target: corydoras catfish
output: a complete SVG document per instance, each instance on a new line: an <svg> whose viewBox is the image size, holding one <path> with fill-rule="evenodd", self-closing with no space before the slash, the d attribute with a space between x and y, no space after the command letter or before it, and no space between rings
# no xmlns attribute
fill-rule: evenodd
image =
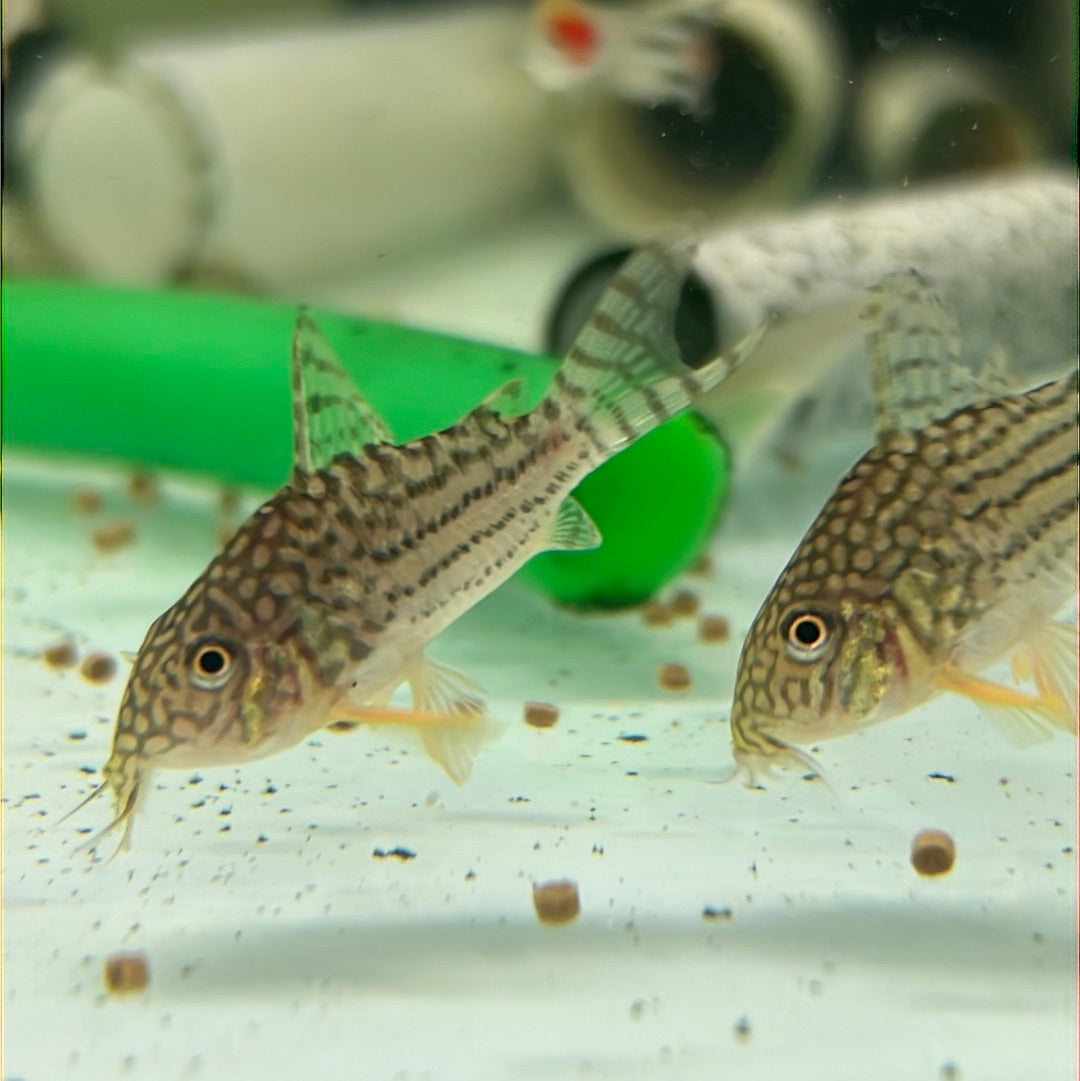
<svg viewBox="0 0 1080 1081"><path fill-rule="evenodd" d="M905 712L943 691L965 695L1011 734L1027 741L1055 728L1076 734L1076 625L1055 618L1075 598L1077 581L1078 436L1077 371L1018 394L1004 391L1000 360L988 362L980 378L959 363L956 324L918 274L891 275L872 295L866 312L875 397L877 442L846 475L820 512L758 612L740 655L730 721L735 758L751 779L784 761L815 770L815 763L797 746L839 736ZM983 671L1008 656L1018 681L1032 683L1029 689L988 680Z"/></svg>
<svg viewBox="0 0 1080 1081"><path fill-rule="evenodd" d="M682 364L672 333L673 319L691 257L685 249L653 246L633 255L610 285L535 409L521 413L515 385L502 388L451 428L399 445L355 387L308 316L300 314L294 338L292 377L294 468L289 481L251 516L178 601L149 626L120 703L112 747L98 791L111 793L117 810L109 828L123 827L121 848L129 844L132 822L153 770L245 763L292 746L333 722L402 723L419 730L426 750L456 782L466 779L486 729L481 691L465 677L424 657L434 638L539 551L595 548L602 541L594 524L570 493L581 480L617 452L684 409L743 362L761 336L756 332L696 371ZM390 697L403 682L411 689L412 709L391 708Z"/></svg>

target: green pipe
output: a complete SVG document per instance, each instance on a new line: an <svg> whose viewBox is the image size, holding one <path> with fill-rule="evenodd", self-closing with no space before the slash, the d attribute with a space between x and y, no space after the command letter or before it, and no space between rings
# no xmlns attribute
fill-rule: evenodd
<svg viewBox="0 0 1080 1081"><path fill-rule="evenodd" d="M141 468L166 468L207 475L227 484L272 489L282 485L290 470L291 432L289 389L290 341L297 308L293 305L180 292L150 292L55 282L5 281L3 289L3 446L96 459L117 459ZM641 602L695 561L709 538L727 488L727 457L723 445L698 418L687 415L668 423L599 469L577 492L606 539L596 552L543 554L520 573L559 600L580 605L617 606ZM532 400L538 400L558 364L554 359L329 312L315 311L319 323L364 394L404 441L452 424L508 378L523 377Z"/></svg>

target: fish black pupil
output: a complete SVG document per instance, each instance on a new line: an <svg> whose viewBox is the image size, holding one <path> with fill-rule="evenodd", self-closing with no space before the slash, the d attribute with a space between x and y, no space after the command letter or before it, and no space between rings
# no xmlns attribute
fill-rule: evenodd
<svg viewBox="0 0 1080 1081"><path fill-rule="evenodd" d="M811 647L819 643L822 637L823 629L819 621L810 617L802 617L795 622L793 629L795 639L801 646Z"/></svg>
<svg viewBox="0 0 1080 1081"><path fill-rule="evenodd" d="M209 675L215 675L220 673L224 668L226 664L226 659L224 654L220 649L210 648L203 651L199 656L198 661L198 665L202 673Z"/></svg>

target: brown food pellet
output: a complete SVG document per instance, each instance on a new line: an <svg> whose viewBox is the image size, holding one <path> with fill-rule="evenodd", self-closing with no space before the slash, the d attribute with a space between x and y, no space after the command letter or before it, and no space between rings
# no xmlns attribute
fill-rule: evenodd
<svg viewBox="0 0 1080 1081"><path fill-rule="evenodd" d="M339 720L330 723L326 726L327 730L339 734L347 733L353 731L360 723L348 720Z"/></svg>
<svg viewBox="0 0 1080 1081"><path fill-rule="evenodd" d="M533 701L527 701L524 706L524 720L527 725L539 728L549 728L555 725L559 717L559 708L553 704Z"/></svg>
<svg viewBox="0 0 1080 1081"><path fill-rule="evenodd" d="M916 871L922 876L934 876L948 873L953 867L955 860L955 843L949 834L937 829L926 829L919 832L912 841L911 854L911 862Z"/></svg>
<svg viewBox="0 0 1080 1081"><path fill-rule="evenodd" d="M80 488L73 493L72 502L76 511L83 514L93 514L100 510L104 502L102 494L94 489Z"/></svg>
<svg viewBox="0 0 1080 1081"><path fill-rule="evenodd" d="M91 536L94 545L100 552L112 552L131 544L135 538L135 526L133 521L122 519L107 524L94 531Z"/></svg>
<svg viewBox="0 0 1080 1081"><path fill-rule="evenodd" d="M559 924L568 923L580 914L580 900L577 883L568 880L555 880L539 884L533 883L533 898L535 910L540 921L544 923Z"/></svg>
<svg viewBox="0 0 1080 1081"><path fill-rule="evenodd" d="M671 610L677 617L688 617L696 614L700 605L699 597L690 590L681 590L675 594L670 605Z"/></svg>
<svg viewBox="0 0 1080 1081"><path fill-rule="evenodd" d="M136 502L147 505L157 502L160 497L160 491L157 480L150 472L138 471L131 475L128 484L128 492Z"/></svg>
<svg viewBox="0 0 1080 1081"><path fill-rule="evenodd" d="M97 652L87 655L80 668L80 674L91 683L105 683L112 679L117 669L117 664L114 658L106 653Z"/></svg>
<svg viewBox="0 0 1080 1081"><path fill-rule="evenodd" d="M688 573L698 576L705 577L711 575L713 569L711 558L708 553L703 553L690 569Z"/></svg>
<svg viewBox="0 0 1080 1081"><path fill-rule="evenodd" d="M692 684L692 679L689 671L684 665L673 662L660 664L657 670L657 679L660 687L665 690L674 691L683 691L689 689Z"/></svg>
<svg viewBox="0 0 1080 1081"><path fill-rule="evenodd" d="M230 516L234 514L239 510L240 500L240 494L238 490L233 488L225 488L221 490L218 503L221 513Z"/></svg>
<svg viewBox="0 0 1080 1081"><path fill-rule="evenodd" d="M643 605L641 611L643 622L649 626L667 626L672 624L674 620L674 614L668 605L655 601L650 601Z"/></svg>
<svg viewBox="0 0 1080 1081"><path fill-rule="evenodd" d="M73 667L77 663L78 657L76 648L73 642L68 639L46 648L43 652L42 656L46 664L55 669L65 669Z"/></svg>
<svg viewBox="0 0 1080 1081"><path fill-rule="evenodd" d="M112 954L106 959L104 975L106 989L113 994L121 994L140 991L146 988L150 980L149 964L145 954L138 952Z"/></svg>
<svg viewBox="0 0 1080 1081"><path fill-rule="evenodd" d="M798 455L789 450L779 449L775 451L775 460L782 470L788 473L794 473L799 471L804 468L804 460Z"/></svg>
<svg viewBox="0 0 1080 1081"><path fill-rule="evenodd" d="M698 629L698 640L704 643L724 643L730 638L730 623L724 616L706 615L699 620Z"/></svg>

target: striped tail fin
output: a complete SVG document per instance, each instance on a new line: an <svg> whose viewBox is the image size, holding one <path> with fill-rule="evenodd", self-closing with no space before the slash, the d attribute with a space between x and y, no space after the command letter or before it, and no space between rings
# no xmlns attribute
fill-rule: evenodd
<svg viewBox="0 0 1080 1081"><path fill-rule="evenodd" d="M539 409L555 407L587 440L588 454L598 464L688 407L694 401L734 372L755 349L765 329L764 325L739 341L734 347L695 371L683 363L674 336L674 319L684 281L689 270L692 251L651 244L632 255L607 286L589 320L576 338Z"/></svg>

